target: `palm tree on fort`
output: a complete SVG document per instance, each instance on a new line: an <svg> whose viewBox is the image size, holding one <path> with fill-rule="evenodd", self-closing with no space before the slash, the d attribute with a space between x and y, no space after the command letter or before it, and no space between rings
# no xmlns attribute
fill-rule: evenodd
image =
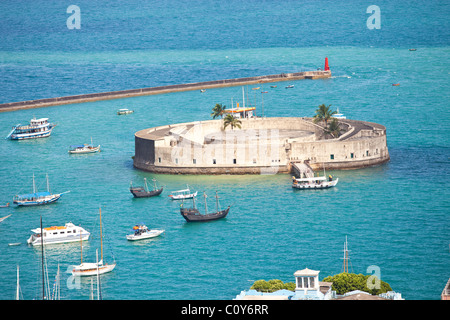
<svg viewBox="0 0 450 320"><path fill-rule="evenodd" d="M325 106L325 104L321 104L316 111L316 113L314 117L314 123L318 123L320 121L324 121L325 127L327 126L328 120L330 120L333 115L337 113L337 111L333 111L330 109L331 105Z"/></svg>
<svg viewBox="0 0 450 320"><path fill-rule="evenodd" d="M221 104L217 104L213 107L211 115L212 116L214 120L215 118L220 116L222 118L226 108L226 106Z"/></svg>
<svg viewBox="0 0 450 320"><path fill-rule="evenodd" d="M223 120L224 124L223 129L224 127L224 131L228 125L230 125L233 131L234 127L239 127L237 128L241 129L241 120L240 120L236 118L231 114L228 114L228 116L227 114Z"/></svg>
<svg viewBox="0 0 450 320"><path fill-rule="evenodd" d="M329 124L327 128L324 129L324 131L332 136L332 137L337 138L340 136L343 131L345 131L344 129L340 127L339 121L335 118L333 118Z"/></svg>

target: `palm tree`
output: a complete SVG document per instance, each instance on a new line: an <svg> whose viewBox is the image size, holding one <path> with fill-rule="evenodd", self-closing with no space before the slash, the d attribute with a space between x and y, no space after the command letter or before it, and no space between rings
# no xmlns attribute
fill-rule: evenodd
<svg viewBox="0 0 450 320"><path fill-rule="evenodd" d="M326 127L327 125L328 120L330 120L333 115L337 113L337 111L333 111L330 109L331 105L326 106L323 104L316 109L316 113L314 117L314 123L316 123L323 120Z"/></svg>
<svg viewBox="0 0 450 320"><path fill-rule="evenodd" d="M224 124L223 128L226 129L227 126L230 125L233 131L234 127L237 127L241 129L241 120L238 119L233 116L234 115L229 114L228 115L227 114L223 120Z"/></svg>
<svg viewBox="0 0 450 320"><path fill-rule="evenodd" d="M325 132L330 134L332 137L337 138L341 135L342 131L346 131L344 129L340 127L339 121L335 118L333 118L327 128L324 129Z"/></svg>
<svg viewBox="0 0 450 320"><path fill-rule="evenodd" d="M211 115L213 118L214 119L219 116L222 118L226 108L226 106L221 104L217 104L213 107Z"/></svg>

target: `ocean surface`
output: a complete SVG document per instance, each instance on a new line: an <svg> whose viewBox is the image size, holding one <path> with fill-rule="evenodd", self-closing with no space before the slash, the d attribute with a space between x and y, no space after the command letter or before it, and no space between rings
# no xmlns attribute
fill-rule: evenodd
<svg viewBox="0 0 450 320"><path fill-rule="evenodd" d="M54 204L40 207L0 207L0 217L13 214L0 224L0 299L14 299L17 264L20 268L21 298L38 300L41 296L40 250L25 244L42 215L44 226L62 225L70 221L87 229L93 236L83 243L83 262L95 262L95 250L99 248L99 207L102 211L105 262L117 261L116 270L101 277L103 299L232 299L258 279L294 281L293 272L306 268L320 270L320 279L341 272L344 240L347 235L352 272L369 274L368 266L379 266L382 279L406 299L438 299L450 275L450 165L449 66L450 50L449 3L438 1L377 1L381 14L381 29L370 30L366 26L368 1L180 1L77 1L81 14L81 29L69 30L66 25L68 2L38 0L31 2L1 1L0 6L0 103L115 90L321 69L327 55L333 75L332 79L294 81L295 87L287 90L282 82L275 88L263 85L265 116L313 116L318 104L330 104L349 118L385 124L391 161L383 165L359 170L328 172L340 178L334 189L315 191L292 190L288 174L230 176L157 175L133 169L134 133L145 128L173 123L210 119L211 108L217 103L228 104L241 98L241 87L167 94L0 113L0 132L5 138L14 124L27 123L32 117L47 117L58 125L49 138L22 142L0 139L0 204L12 203L13 195L31 192L33 173L39 190L46 190L45 176L48 172L52 192L71 191ZM75 282L66 271L80 262L80 244L46 245L46 258L51 290L59 263L61 268L61 299L89 299L91 279ZM214 207L213 193L218 190L222 207L233 204L227 219L206 223L186 223L179 213L179 202L169 201L168 193L187 186L209 195L208 209ZM130 182L141 184L154 178L165 187L161 197L134 199L128 189ZM129 242L124 236L139 222L166 230L163 236L147 241ZM98 155L68 155L69 145L90 143L91 139L103 149ZM251 101L258 105L257 114L261 115L261 97L248 88ZM129 116L118 116L115 110L126 107L136 111Z"/></svg>

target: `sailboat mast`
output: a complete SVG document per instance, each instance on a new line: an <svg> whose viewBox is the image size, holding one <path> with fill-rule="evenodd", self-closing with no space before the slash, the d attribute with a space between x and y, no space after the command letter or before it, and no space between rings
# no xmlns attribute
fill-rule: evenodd
<svg viewBox="0 0 450 320"><path fill-rule="evenodd" d="M205 208L205 214L207 214L207 206L206 197L207 197L205 192L204 193Z"/></svg>
<svg viewBox="0 0 450 320"><path fill-rule="evenodd" d="M145 191L148 192L148 190L147 181L145 177L144 179L144 183Z"/></svg>
<svg viewBox="0 0 450 320"><path fill-rule="evenodd" d="M36 193L35 181L34 172L33 174L33 179L32 177L33 183L33 193Z"/></svg>
<svg viewBox="0 0 450 320"><path fill-rule="evenodd" d="M16 300L20 300L20 292L19 277L19 265L17 265L17 279L16 294Z"/></svg>
<svg viewBox="0 0 450 320"><path fill-rule="evenodd" d="M100 233L101 249L101 262L103 259L103 253L102 238L102 228L101 213L101 207L99 208L100 218Z"/></svg>
<svg viewBox="0 0 450 320"><path fill-rule="evenodd" d="M40 218L41 237L41 256L42 274L42 300L45 300L45 281L44 264L44 251L43 236L44 236L42 224L42 215ZM34 178L34 174L33 173L33 178ZM34 179L33 180L34 183Z"/></svg>
<svg viewBox="0 0 450 320"><path fill-rule="evenodd" d="M49 183L48 174L46 174L47 189L48 192L50 193Z"/></svg>
<svg viewBox="0 0 450 320"><path fill-rule="evenodd" d="M216 192L216 212L219 212L218 203L218 199L217 190Z"/></svg>

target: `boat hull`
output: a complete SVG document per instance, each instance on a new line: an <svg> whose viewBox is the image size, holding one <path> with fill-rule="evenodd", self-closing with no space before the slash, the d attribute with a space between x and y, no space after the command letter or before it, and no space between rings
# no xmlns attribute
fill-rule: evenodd
<svg viewBox="0 0 450 320"><path fill-rule="evenodd" d="M187 195L170 195L168 196L172 199L170 200L182 200L191 199L197 196L197 192L195 192L195 193Z"/></svg>
<svg viewBox="0 0 450 320"><path fill-rule="evenodd" d="M292 187L296 189L303 189L301 190L310 189L327 189L336 186L337 182L338 184L338 179L337 179L333 181L326 181L318 184L314 183L310 184L293 184Z"/></svg>
<svg viewBox="0 0 450 320"><path fill-rule="evenodd" d="M98 274L102 274L107 273L113 271L116 265L115 263L111 264L99 264L98 269L97 268L97 264L95 263L90 263L88 264L83 264L78 266L74 266L72 273L73 276L85 277L88 276L95 276Z"/></svg>
<svg viewBox="0 0 450 320"><path fill-rule="evenodd" d="M156 237L162 234L165 230L161 230L153 229L148 232L140 234L141 235L130 234L126 236L127 240L134 241L147 239Z"/></svg>
<svg viewBox="0 0 450 320"><path fill-rule="evenodd" d="M52 195L47 197L41 198L39 198L35 200L13 200L13 203L19 206L36 206L48 204L55 202L60 199L61 195L62 194L54 194Z"/></svg>
<svg viewBox="0 0 450 320"><path fill-rule="evenodd" d="M187 208L180 208L180 214L184 217L187 222L200 222L211 221L219 219L226 217L230 209L229 205L228 208L224 210L213 213L207 214L200 214L198 210L197 209Z"/></svg>
<svg viewBox="0 0 450 320"><path fill-rule="evenodd" d="M50 126L48 130L37 132L31 133L33 132L27 133L12 133L9 137L9 139L14 140L22 140L40 138L44 138L50 136L54 126Z"/></svg>
<svg viewBox="0 0 450 320"><path fill-rule="evenodd" d="M80 242L80 236L78 235L74 235L70 237L62 237L50 239L45 239L45 236L43 242L44 245L55 244L65 243L76 242ZM34 246L38 246L42 245L40 237L35 237L33 234L27 241L27 243L32 245ZM90 233L86 233L81 235L81 241L86 241L90 238Z"/></svg>
<svg viewBox="0 0 450 320"><path fill-rule="evenodd" d="M97 147L89 149L72 150L67 151L71 154L84 154L95 153L100 151L100 146Z"/></svg>
<svg viewBox="0 0 450 320"><path fill-rule="evenodd" d="M142 187L131 187L130 190L131 194L132 193L135 198L141 198L157 196L161 194L163 190L163 187L157 190L148 191L148 192Z"/></svg>

